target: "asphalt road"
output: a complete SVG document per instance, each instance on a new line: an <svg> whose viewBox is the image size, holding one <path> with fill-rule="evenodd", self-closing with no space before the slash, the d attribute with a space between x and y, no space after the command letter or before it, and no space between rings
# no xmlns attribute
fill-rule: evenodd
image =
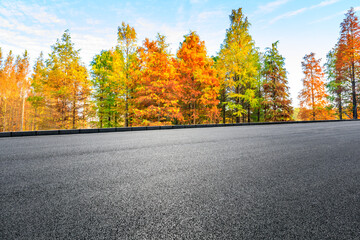
<svg viewBox="0 0 360 240"><path fill-rule="evenodd" d="M360 122L318 123L279 125L227 127L129 132L8 138L0 138L0 239L207 239L360 239Z"/></svg>

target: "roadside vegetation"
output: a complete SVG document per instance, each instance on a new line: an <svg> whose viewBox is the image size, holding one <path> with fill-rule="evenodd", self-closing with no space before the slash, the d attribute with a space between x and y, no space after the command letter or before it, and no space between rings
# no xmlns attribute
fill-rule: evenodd
<svg viewBox="0 0 360 240"><path fill-rule="evenodd" d="M0 47L0 131L14 131L104 127L169 125L176 124L230 123L251 122L305 120L348 119L357 119L360 112L359 102L360 86L360 24L353 8L349 10L340 26L340 34L336 46L327 53L326 63L322 66L315 53L308 53L301 64L303 69L303 88L299 94L300 108L294 110L290 96L285 60L278 49L279 42L275 42L261 53L249 32L250 23L240 8L231 12L229 27L217 56L208 56L205 43L195 31L191 31L185 36L175 55L171 54L165 36L159 34L153 39L146 38L139 46L136 30L124 22L118 27L118 44L110 49L102 51L94 56L90 66L85 66L68 30L51 47L51 53L45 57L41 53L31 70L27 51L21 56L14 56L11 51L5 56Z"/></svg>

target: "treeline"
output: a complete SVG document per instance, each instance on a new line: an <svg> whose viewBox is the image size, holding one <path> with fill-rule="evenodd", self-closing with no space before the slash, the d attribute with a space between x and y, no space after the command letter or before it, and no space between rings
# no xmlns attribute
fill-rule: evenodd
<svg viewBox="0 0 360 240"><path fill-rule="evenodd" d="M155 40L145 39L140 47L137 43L137 35L135 29L124 23L118 27L118 44L111 49L102 51L94 57L88 72L72 42L69 31L65 31L62 37L52 47L52 51L45 60L41 53L34 66L30 77L29 58L26 50L23 56L14 57L11 51L3 61L0 48L0 131L39 130L73 128L135 126L240 122L263 121L285 121L294 120L284 59L278 50L278 42L273 43L264 53L260 52L249 32L250 23L240 9L231 11L230 24L218 55L213 57L208 56L205 45L196 32L191 32L185 36L175 56L171 55L165 36L158 34ZM341 36L337 45L328 55L325 70L328 80L324 79L323 69L313 53L306 55L302 64L305 76L303 80L304 87L299 96L301 103L299 119L332 119L345 117L352 118L358 117L351 109L358 111L360 62L359 52L360 46L360 34L359 21L351 8L341 26Z"/></svg>
<svg viewBox="0 0 360 240"><path fill-rule="evenodd" d="M334 117L338 119L357 119L360 111L359 105L360 83L360 27L359 20L352 7L346 14L344 21L340 24L340 36L336 45L327 55L326 62L323 69L320 64L320 59L316 59L314 53L306 55L302 64L303 70L305 77L303 80L304 89L299 93L300 103L300 107L299 118L305 120L333 119ZM323 76L325 71L327 79Z"/></svg>

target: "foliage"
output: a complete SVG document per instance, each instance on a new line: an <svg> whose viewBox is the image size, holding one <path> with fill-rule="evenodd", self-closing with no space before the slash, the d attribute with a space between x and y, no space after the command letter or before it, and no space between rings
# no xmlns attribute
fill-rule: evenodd
<svg viewBox="0 0 360 240"><path fill-rule="evenodd" d="M181 86L180 97L181 112L185 123L190 124L196 124L204 122L208 122L213 123L218 121L219 113L217 106L219 102L217 96L219 91L220 83L213 67L213 61L207 54L204 41L201 41L198 35L194 32L190 32L189 34L184 36L184 40L177 52L178 63L177 61L178 75L178 81Z"/></svg>
<svg viewBox="0 0 360 240"><path fill-rule="evenodd" d="M102 128L105 127L114 127L118 126L118 119L117 117L119 114L116 107L116 100L117 96L116 91L116 83L112 77L114 73L113 72L114 59L113 54L110 50L106 51L104 49L100 54L96 55L91 63L92 85L94 90L92 94L94 101L95 105L94 105L98 118L98 127Z"/></svg>
<svg viewBox="0 0 360 240"><path fill-rule="evenodd" d="M305 76L303 79L303 88L299 94L300 104L300 110L299 115L300 119L305 120L315 120L334 119L328 108L326 108L328 105L327 96L328 96L325 90L324 74L322 68L320 64L321 59L315 59L315 54L313 53L304 56L304 60L302 63L303 72Z"/></svg>
<svg viewBox="0 0 360 240"><path fill-rule="evenodd" d="M134 100L135 104L134 113L134 124L139 125L168 125L178 121L182 121L183 117L180 111L179 100L178 94L181 90L180 84L177 80L177 75L175 66L175 60L168 51L168 44L165 43L165 37L159 34L154 42L147 39L143 42L143 47L139 48L139 60L138 58L139 67L137 70L134 91Z"/></svg>
<svg viewBox="0 0 360 240"><path fill-rule="evenodd" d="M356 17L353 7L346 13L346 17L341 25L340 37L337 46L335 67L338 74L339 82L341 82L344 88L345 93L344 97L344 101L348 108L352 110L349 114L355 119L357 119L359 108L358 106L360 87L360 25L357 15Z"/></svg>
<svg viewBox="0 0 360 240"><path fill-rule="evenodd" d="M360 111L359 103L360 83L360 24L353 8L349 10L340 26L340 37L335 47L328 53L324 69L327 76L326 84L319 60L315 59L314 53L306 55L302 64L305 76L303 80L304 87L299 96L301 103L300 109L294 113L291 103L284 57L279 53L277 41L262 54L256 46L250 32L250 22L240 8L231 11L230 25L226 32L225 38L217 56L208 57L205 43L195 31L185 36L175 56L171 54L165 36L158 34L156 40L145 39L140 47L137 46L137 34L134 28L123 22L117 29L117 45L94 56L90 66L91 80L85 65L81 62L79 50L75 49L67 29L51 48L51 52L45 60L42 52L36 60L30 75L30 60L26 50L22 56L16 56L10 51L5 58L0 47L0 131L10 131L97 127L109 127L151 125L188 124L264 121L288 121L294 118L306 120L335 118L334 108L339 119L356 118Z"/></svg>
<svg viewBox="0 0 360 240"><path fill-rule="evenodd" d="M293 110L291 106L291 101L289 91L288 83L286 74L285 63L283 56L279 52L277 46L278 42L273 43L271 48L267 48L264 56L264 60L262 73L264 77L263 86L263 98L262 105L264 109L264 117L265 121L287 121L292 120Z"/></svg>
<svg viewBox="0 0 360 240"><path fill-rule="evenodd" d="M241 7L237 10L232 10L232 14L230 16L230 26L226 33L226 37L219 53L219 65L226 73L224 87L228 89L228 99L227 106L233 111L233 115L236 116L236 122L240 122L240 117L243 116L243 122L246 113L248 117L248 121L250 121L250 110L259 105L259 99L256 95L256 91L259 79L259 55L251 36L249 33L250 24L247 18L243 15Z"/></svg>
<svg viewBox="0 0 360 240"><path fill-rule="evenodd" d="M114 60L114 81L116 81L118 86L117 91L117 105L120 110L124 110L124 117L125 127L131 126L130 115L131 110L132 86L133 86L132 79L132 72L136 66L136 36L136 32L134 28L123 22L122 21L122 25L118 28L118 47L112 51Z"/></svg>
<svg viewBox="0 0 360 240"><path fill-rule="evenodd" d="M18 56L15 58L11 50L3 63L1 48L0 51L0 120L0 127L1 131L21 131L29 127L26 124L25 119L27 118L29 105L26 101L30 88L30 84L28 76L29 72L29 57L26 50L22 56Z"/></svg>

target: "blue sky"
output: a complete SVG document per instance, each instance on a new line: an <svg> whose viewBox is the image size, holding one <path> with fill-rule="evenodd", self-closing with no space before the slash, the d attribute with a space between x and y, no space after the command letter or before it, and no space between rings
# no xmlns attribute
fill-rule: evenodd
<svg viewBox="0 0 360 240"><path fill-rule="evenodd" d="M0 45L5 55L10 49L16 54L22 54L27 48L33 63L42 50L46 55L50 52L50 48L62 34L65 29L69 29L76 48L81 49L81 56L84 63L88 65L94 55L99 53L103 49L109 49L116 45L117 27L124 21L135 27L138 34L138 41L140 45L145 38L154 39L158 32L166 36L173 53L177 50L185 34L192 30L196 31L205 42L210 57L218 52L225 36L225 32L229 25L229 15L232 9L242 8L252 25L250 30L256 45L262 52L273 43L278 40L280 53L285 56L291 95L294 106L298 106L297 96L302 86L301 80L302 76L301 61L305 54L315 51L317 58L322 58L324 64L326 53L336 44L339 34L339 26L343 19L346 12L350 7L354 7L359 17L360 9L360 0L241 0L237 1L197 0L184 0L164 1L158 0L126 1L104 0L100 1L82 0L40 0L36 1L0 0Z"/></svg>

